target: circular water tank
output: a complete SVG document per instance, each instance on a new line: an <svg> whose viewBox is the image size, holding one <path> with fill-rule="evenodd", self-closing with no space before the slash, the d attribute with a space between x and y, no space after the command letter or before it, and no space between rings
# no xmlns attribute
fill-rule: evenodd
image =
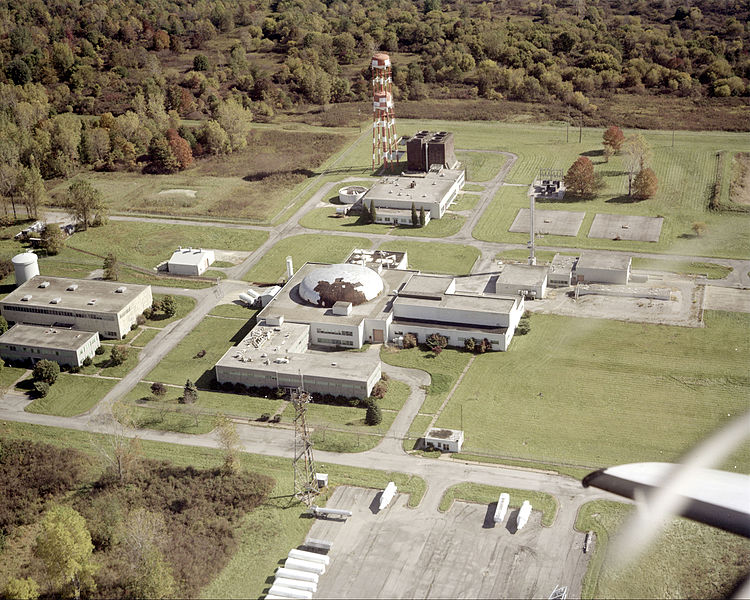
<svg viewBox="0 0 750 600"><path fill-rule="evenodd" d="M368 189L362 186L349 186L339 189L339 202L343 204L353 204L365 195Z"/></svg>
<svg viewBox="0 0 750 600"><path fill-rule="evenodd" d="M388 54L379 52L374 54L372 58L371 65L374 68L378 69L382 69L390 67L391 63L390 58Z"/></svg>
<svg viewBox="0 0 750 600"><path fill-rule="evenodd" d="M317 268L307 275L299 285L299 294L306 301L317 306L332 307L335 302L340 301L350 302L355 306L369 301L380 295L384 289L383 281L378 273L364 266L351 264L335 264Z"/></svg>
<svg viewBox="0 0 750 600"><path fill-rule="evenodd" d="M33 277L39 275L38 258L36 254L32 252L27 252L16 255L12 259L12 263L14 267L16 284L18 286L24 283Z"/></svg>

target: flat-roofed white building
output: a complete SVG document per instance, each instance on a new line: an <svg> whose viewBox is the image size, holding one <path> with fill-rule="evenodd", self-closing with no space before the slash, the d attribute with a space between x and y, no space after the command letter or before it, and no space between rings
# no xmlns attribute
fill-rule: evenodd
<svg viewBox="0 0 750 600"><path fill-rule="evenodd" d="M365 353L320 353L308 351L309 325L286 322L281 318L261 321L238 345L230 348L214 367L218 383L240 383L249 386L291 389L302 388L311 393L341 395L363 399L368 397L381 376L381 364L379 358Z"/></svg>
<svg viewBox="0 0 750 600"><path fill-rule="evenodd" d="M581 283L627 284L630 278L632 257L611 253L583 252L580 257L575 268L576 282Z"/></svg>
<svg viewBox="0 0 750 600"><path fill-rule="evenodd" d="M507 263L500 266L499 272L495 280L495 293L501 295L522 295L526 297L545 298L548 280L548 267L543 266Z"/></svg>
<svg viewBox="0 0 750 600"><path fill-rule="evenodd" d="M571 285L573 281L573 275L578 259L576 256L563 255L558 253L554 257L549 267L548 278L548 285L552 287L566 287Z"/></svg>
<svg viewBox="0 0 750 600"><path fill-rule="evenodd" d="M440 428L430 428L426 434L424 440L425 446L447 452L460 452L464 439L464 432L461 430L456 430Z"/></svg>
<svg viewBox="0 0 750 600"><path fill-rule="evenodd" d="M151 286L102 281L39 276L31 278L0 301L0 313L7 321L20 324L45 325L96 332L103 338L122 338L128 333L138 316L153 303Z"/></svg>
<svg viewBox="0 0 750 600"><path fill-rule="evenodd" d="M215 261L215 254L213 250L208 250L200 248L187 248L179 247L168 261L168 271L173 274L179 275L198 276L205 272L210 265Z"/></svg>
<svg viewBox="0 0 750 600"><path fill-rule="evenodd" d="M17 324L12 327L0 337L0 357L8 361L20 361L29 360L34 363L44 359L56 362L61 365L80 367L86 358L93 358L96 350L101 344L98 333L78 330L42 326Z"/></svg>
<svg viewBox="0 0 750 600"><path fill-rule="evenodd" d="M384 177L374 184L361 200L368 209L374 203L376 209L376 223L412 224L411 207L413 203L417 211L424 209L426 219L441 219L450 204L464 186L465 174L463 170L453 169L434 169L427 173L406 176Z"/></svg>

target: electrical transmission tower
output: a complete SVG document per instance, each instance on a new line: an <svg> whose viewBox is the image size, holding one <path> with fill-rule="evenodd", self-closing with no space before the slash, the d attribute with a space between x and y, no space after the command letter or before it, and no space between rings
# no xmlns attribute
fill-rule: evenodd
<svg viewBox="0 0 750 600"><path fill-rule="evenodd" d="M310 401L310 395L300 388L292 392L291 400L295 410L294 424L295 428L294 453L293 463L294 471L294 495L310 507L314 499L319 493L316 476L316 471L312 448L312 443L306 423L306 413L307 405Z"/></svg>

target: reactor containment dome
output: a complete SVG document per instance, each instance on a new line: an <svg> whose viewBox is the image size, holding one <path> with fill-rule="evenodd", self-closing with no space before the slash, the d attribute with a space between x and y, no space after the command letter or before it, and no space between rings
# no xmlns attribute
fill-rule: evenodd
<svg viewBox="0 0 750 600"><path fill-rule="evenodd" d="M302 298L313 305L329 308L339 301L349 302L353 305L359 305L374 299L382 293L384 289L383 281L379 274L365 266L353 264L334 264L321 267L312 271L304 278L299 287L299 293Z"/></svg>

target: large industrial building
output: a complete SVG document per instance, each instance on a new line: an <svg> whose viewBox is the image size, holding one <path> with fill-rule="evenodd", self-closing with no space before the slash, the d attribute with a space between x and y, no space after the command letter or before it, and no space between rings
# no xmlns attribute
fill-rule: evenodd
<svg viewBox="0 0 750 600"><path fill-rule="evenodd" d="M125 336L145 309L151 306L153 300L150 286L91 280L83 280L35 275L0 301L0 313L7 321L20 324L43 325L98 333L100 337L119 339Z"/></svg>
<svg viewBox="0 0 750 600"><path fill-rule="evenodd" d="M93 358L96 350L101 344L97 332L93 332L28 325L17 324L12 327L0 337L0 357L7 361L19 361L30 360L34 363L44 359L57 362L58 364L79 367L83 364L86 358Z"/></svg>
<svg viewBox="0 0 750 600"><path fill-rule="evenodd" d="M169 273L179 275L197 276L202 275L215 260L215 254L213 250L209 250L189 247L187 248L179 247L173 254L168 262L168 269Z"/></svg>
<svg viewBox="0 0 750 600"><path fill-rule="evenodd" d="M411 172L426 172L436 165L443 168L452 169L456 167L457 162L454 151L454 142L453 133L444 131L432 132L424 130L419 132L406 141L407 155L407 169Z"/></svg>

